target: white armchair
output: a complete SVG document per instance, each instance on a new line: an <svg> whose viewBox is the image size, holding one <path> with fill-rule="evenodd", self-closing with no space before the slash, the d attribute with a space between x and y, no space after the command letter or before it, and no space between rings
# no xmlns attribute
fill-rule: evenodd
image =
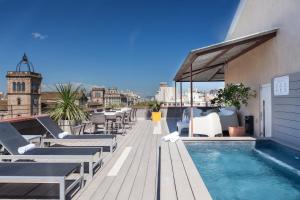
<svg viewBox="0 0 300 200"><path fill-rule="evenodd" d="M221 122L223 132L224 131L228 131L228 128L231 126L239 126L239 123L236 109L233 107L229 107L225 108L221 108L219 114L218 112Z"/></svg>
<svg viewBox="0 0 300 200"><path fill-rule="evenodd" d="M219 115L216 113L211 113L205 116L193 118L193 130L191 130L191 121L189 124L189 131L192 131L193 134L205 135L209 137L213 137L217 135L222 134L222 128Z"/></svg>
<svg viewBox="0 0 300 200"><path fill-rule="evenodd" d="M187 129L189 128L190 116L190 108L185 108L183 111L182 117L181 121L178 121L177 124L177 129L179 133L180 135L182 130L182 129L186 128ZM203 111L202 110L197 108L193 108L193 117L200 117Z"/></svg>

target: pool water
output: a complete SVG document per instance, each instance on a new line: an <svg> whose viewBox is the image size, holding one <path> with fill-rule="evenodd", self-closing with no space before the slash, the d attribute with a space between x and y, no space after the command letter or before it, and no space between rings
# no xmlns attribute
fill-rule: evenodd
<svg viewBox="0 0 300 200"><path fill-rule="evenodd" d="M300 200L300 176L292 170L290 170L263 156L255 150L255 142L221 142L199 142L187 143L185 144L197 168L213 199L218 200ZM260 143L258 149L264 151L264 153L277 153L276 155L281 154L276 145L276 149L271 144L264 145ZM295 155L295 151L291 151L293 162L296 166L300 164L299 155ZM283 154L289 154L289 152L285 149ZM271 149L274 148L274 152Z"/></svg>

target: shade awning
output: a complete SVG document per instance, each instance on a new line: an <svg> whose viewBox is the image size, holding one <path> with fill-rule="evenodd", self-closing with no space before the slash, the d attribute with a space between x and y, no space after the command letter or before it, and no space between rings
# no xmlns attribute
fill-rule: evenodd
<svg viewBox="0 0 300 200"><path fill-rule="evenodd" d="M192 82L203 82L224 81L224 66L229 62L235 59L251 50L267 41L276 36L278 28L266 31L257 33L231 40L205 47L197 49L191 51L188 55L175 76L174 81L179 82L189 82L190 78L191 64L192 66Z"/></svg>

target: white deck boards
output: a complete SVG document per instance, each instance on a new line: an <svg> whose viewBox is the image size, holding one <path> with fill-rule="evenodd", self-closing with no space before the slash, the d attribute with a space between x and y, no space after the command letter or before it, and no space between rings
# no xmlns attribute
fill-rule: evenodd
<svg viewBox="0 0 300 200"><path fill-rule="evenodd" d="M174 143L161 142L161 170L160 193L160 199L163 200L187 200L185 199L194 200L210 200L212 199L204 183L184 145L182 141L180 140ZM169 133L172 127L168 127L169 123L164 122L162 127L164 132Z"/></svg>
<svg viewBox="0 0 300 200"><path fill-rule="evenodd" d="M123 200L131 199L132 200L137 200L144 199L155 200L157 196L158 166L158 154L161 135L153 134L154 127L151 121L143 120L145 121L139 120L131 132L126 135L122 141L121 147L119 144L114 153L107 156L107 161L105 162L101 172L98 172L91 182L81 193L76 196L76 199ZM121 155L123 151L126 147L131 147L131 150L118 172L116 176L106 176L109 172Z"/></svg>
<svg viewBox="0 0 300 200"><path fill-rule="evenodd" d="M158 199L165 200L188 200L192 199L211 200L210 196L184 145L181 141L176 143L169 143L161 142L160 137L173 131L176 120L167 121L161 120L160 134L156 134L153 123L148 120L139 120L131 130L124 136L118 135L117 139L118 145L116 149L113 153L105 153L104 164L102 168L98 170L91 181L71 198L79 200L97 199L102 200L154 200ZM51 197L55 197L57 192L57 187L53 185L43 186L35 184L15 188L14 190L32 197L43 197L38 194L47 194ZM3 184L0 188L3 192L12 190ZM109 174L114 167L113 173ZM124 149L126 153L124 157Z"/></svg>

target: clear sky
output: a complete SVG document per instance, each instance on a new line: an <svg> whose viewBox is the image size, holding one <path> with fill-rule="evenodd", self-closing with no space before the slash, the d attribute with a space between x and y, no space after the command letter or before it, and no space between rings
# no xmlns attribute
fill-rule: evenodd
<svg viewBox="0 0 300 200"><path fill-rule="evenodd" d="M197 0L191 1L185 0L179 1L173 0L99 0L0 0L0 90L6 91L6 82L5 75L7 70L13 70L25 51L37 71L43 74L43 84L53 84L59 82L79 82L94 85L114 86L124 89L131 89L143 95L153 95L160 82L164 81L171 82L178 68L190 50L224 40L239 1L235 0ZM203 88L219 87L219 84L206 84Z"/></svg>

